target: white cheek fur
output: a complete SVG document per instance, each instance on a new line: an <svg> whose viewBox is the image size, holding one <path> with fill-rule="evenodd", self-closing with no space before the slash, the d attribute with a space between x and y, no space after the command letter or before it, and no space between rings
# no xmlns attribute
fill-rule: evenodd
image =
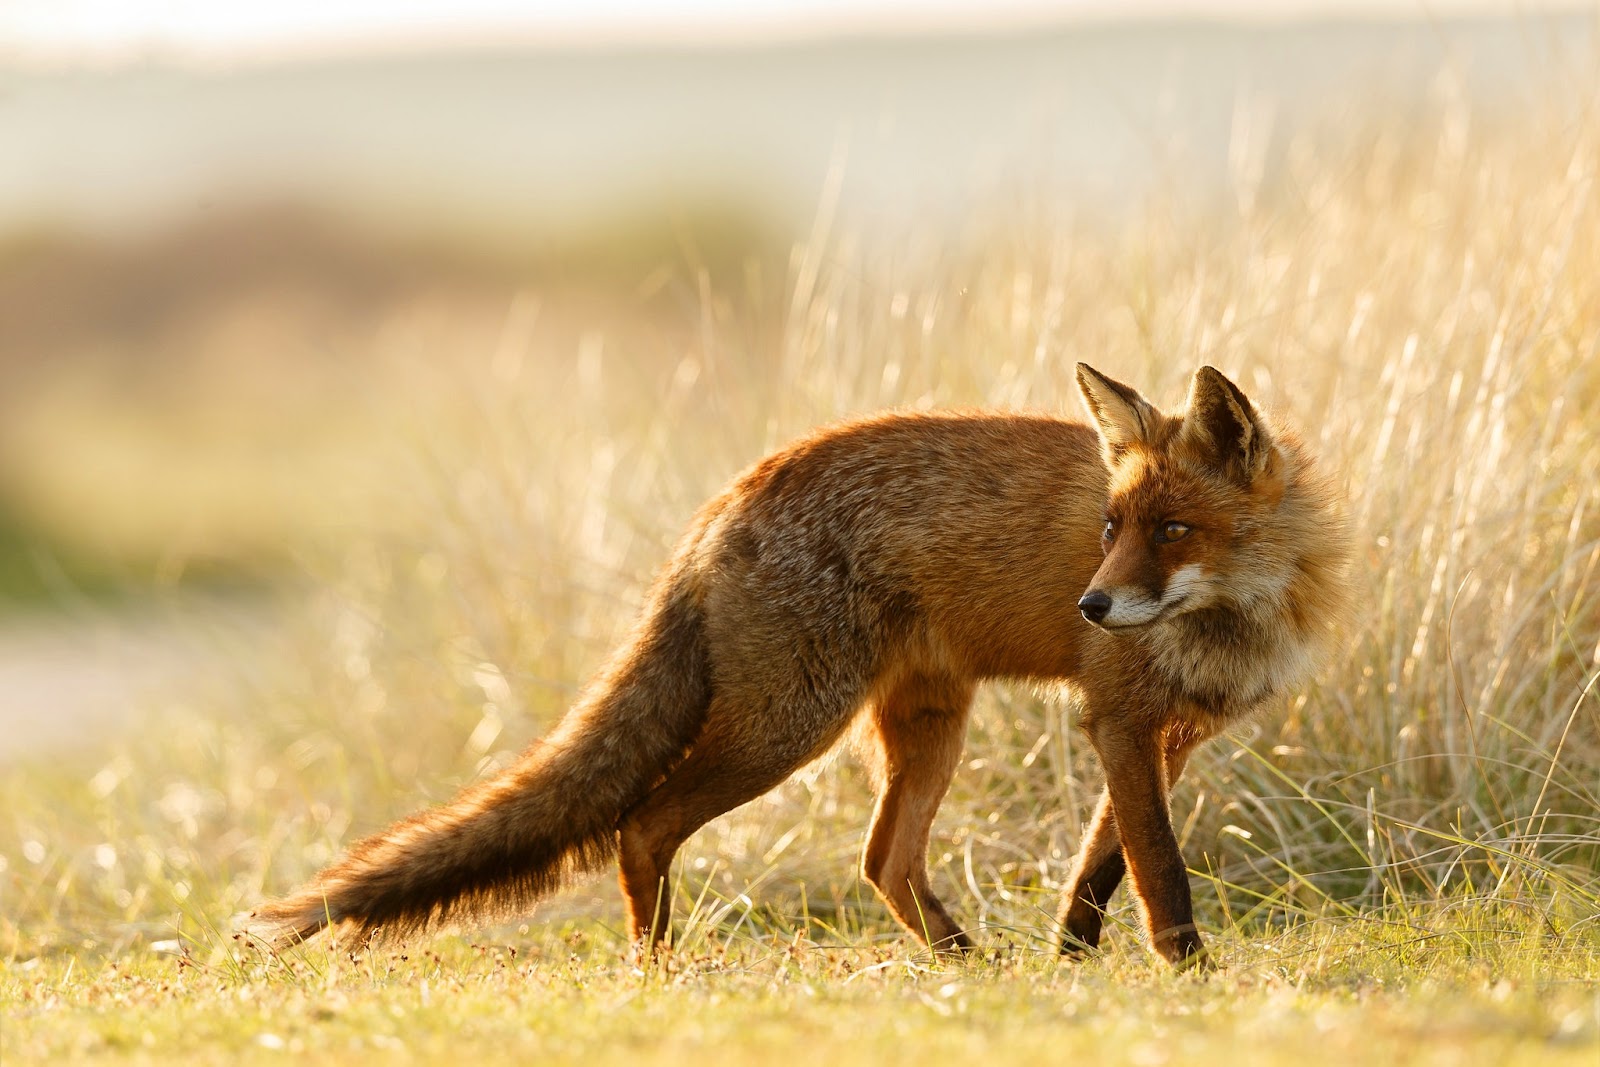
<svg viewBox="0 0 1600 1067"><path fill-rule="evenodd" d="M1107 591L1112 600L1112 606L1102 623L1111 627L1141 625L1152 621L1168 608L1185 598L1206 592L1210 580L1198 564L1187 564L1176 571L1171 577L1161 598L1157 600L1140 591L1123 587L1115 588Z"/></svg>
<svg viewBox="0 0 1600 1067"><path fill-rule="evenodd" d="M1178 569L1169 580L1161 602L1163 606L1169 606L1181 599L1199 594L1206 588L1207 578L1199 564L1190 563Z"/></svg>

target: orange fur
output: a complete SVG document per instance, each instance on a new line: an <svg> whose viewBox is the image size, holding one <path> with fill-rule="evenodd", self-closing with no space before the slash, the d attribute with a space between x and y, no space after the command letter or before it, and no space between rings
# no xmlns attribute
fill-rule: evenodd
<svg viewBox="0 0 1600 1067"><path fill-rule="evenodd" d="M1155 949L1177 964L1200 956L1185 869L1170 823L1166 795L1195 745L1302 680L1326 648L1341 610L1346 543L1336 501L1292 436L1265 423L1234 385L1207 367L1198 372L1185 416L1165 416L1131 389L1080 366L1079 378L1095 427L1033 414L889 414L822 430L757 463L702 509L662 574L635 633L554 733L499 776L364 840L300 891L259 910L256 929L285 942L340 923L363 935L522 909L569 878L617 857L633 937L650 946L668 936L667 873L679 845L703 823L764 793L835 744L859 714L879 792L862 871L910 932L939 948L967 948L972 942L931 890L925 864L929 828L958 762L970 699L979 681L999 677L1062 680L1075 690L1108 784L1063 898L1063 950L1095 945L1102 908L1126 869L1131 875ZM1087 590L1104 592L1114 617L1156 616L1115 632L1089 624L1073 606ZM1156 543L1150 530L1173 521L1191 528L1180 541ZM1109 515L1118 526L1103 555L1101 532Z"/></svg>

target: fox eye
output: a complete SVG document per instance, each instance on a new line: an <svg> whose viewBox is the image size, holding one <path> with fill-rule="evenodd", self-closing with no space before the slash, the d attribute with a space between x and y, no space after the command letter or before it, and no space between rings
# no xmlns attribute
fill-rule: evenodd
<svg viewBox="0 0 1600 1067"><path fill-rule="evenodd" d="M1160 525L1157 529L1154 540L1158 543L1170 543L1180 540L1191 532L1191 527L1181 522L1169 521Z"/></svg>

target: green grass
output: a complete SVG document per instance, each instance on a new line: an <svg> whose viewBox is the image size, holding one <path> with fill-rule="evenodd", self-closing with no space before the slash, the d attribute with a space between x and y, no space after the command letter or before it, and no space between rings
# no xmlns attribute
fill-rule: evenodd
<svg viewBox="0 0 1600 1067"><path fill-rule="evenodd" d="M870 1061L983 1056L1002 1049L1147 1064L1200 1056L1261 1063L1595 1062L1600 1037L1600 335L1600 134L1582 109L1552 102L1501 130L1465 110L1292 144L1271 182L1220 215L1169 191L1126 219L1088 224L1039 208L884 247L820 224L783 267L752 259L732 282L681 269L640 304L633 278L586 311L532 296L465 320L424 301L389 311L362 355L363 461L330 480L275 465L283 509L357 493L397 520L381 530L353 524L299 556L315 593L251 648L231 650L135 717L130 732L16 763L0 781L0 1043L4 1061L345 1058L392 1051L449 1059L791 1057ZM310 875L354 838L499 766L553 723L630 622L646 584L694 507L744 464L811 425L882 406L1027 406L1075 412L1070 366L1082 358L1172 404L1197 363L1213 362L1294 423L1342 475L1358 532L1357 625L1321 678L1285 706L1201 752L1173 801L1198 910L1222 968L1208 980L1172 975L1147 959L1122 896L1113 905L1107 954L1073 965L1048 952L1054 903L1099 780L1063 695L994 685L976 703L964 765L934 831L934 884L997 960L941 963L920 956L853 875L873 798L849 757L827 761L693 837L677 864L681 946L668 963L635 970L618 935L616 890L604 879L551 901L521 929L435 939L348 960L316 945L287 960L263 959L227 936L240 912ZM147 540L170 502L124 471L122 505ZM238 486L249 468L195 482ZM169 446L153 479L182 460Z"/></svg>
<svg viewBox="0 0 1600 1067"><path fill-rule="evenodd" d="M712 930L666 959L640 968L624 960L614 932L585 925L472 943L451 937L412 951L343 956L313 947L282 961L240 952L210 963L147 951L86 968L75 960L7 966L0 977L7 1004L6 1061L93 1059L273 1062L288 1054L320 1061L399 1053L425 1060L496 1063L548 1061L693 1063L710 1057L757 1062L911 1063L981 1058L997 1052L1144 1065L1225 1058L1241 1064L1407 1063L1590 1064L1600 1046L1599 966L1593 953L1491 907L1472 905L1440 924L1402 913L1306 924L1292 934L1265 939L1225 936L1216 943L1223 970L1209 979L1174 974L1122 943L1100 959L1073 966L1034 950L968 962L934 961L897 943L820 944L804 936L725 936Z"/></svg>

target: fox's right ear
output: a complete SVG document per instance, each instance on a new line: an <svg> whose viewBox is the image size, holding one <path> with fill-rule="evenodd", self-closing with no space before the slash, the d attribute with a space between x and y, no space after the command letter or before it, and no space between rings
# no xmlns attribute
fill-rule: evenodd
<svg viewBox="0 0 1600 1067"><path fill-rule="evenodd" d="M1076 375L1081 395L1098 432L1104 458L1108 465L1115 465L1133 443L1148 441L1155 424L1156 409L1133 388L1108 377L1081 362L1076 365Z"/></svg>
<svg viewBox="0 0 1600 1067"><path fill-rule="evenodd" d="M1210 366L1202 366L1195 372L1183 420L1182 438L1194 443L1211 460L1246 484L1268 468L1274 452L1274 446L1269 432L1246 395L1230 380Z"/></svg>

